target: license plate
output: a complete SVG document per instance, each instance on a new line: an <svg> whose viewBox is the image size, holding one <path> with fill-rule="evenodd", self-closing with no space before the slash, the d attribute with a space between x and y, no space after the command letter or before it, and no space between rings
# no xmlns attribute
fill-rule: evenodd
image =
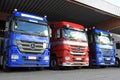
<svg viewBox="0 0 120 80"><path fill-rule="evenodd" d="M106 58L106 60L110 60L110 58Z"/></svg>
<svg viewBox="0 0 120 80"><path fill-rule="evenodd" d="M29 56L28 59L32 60L36 60L36 57L34 56Z"/></svg>
<svg viewBox="0 0 120 80"><path fill-rule="evenodd" d="M82 58L76 58L76 60L82 60Z"/></svg>

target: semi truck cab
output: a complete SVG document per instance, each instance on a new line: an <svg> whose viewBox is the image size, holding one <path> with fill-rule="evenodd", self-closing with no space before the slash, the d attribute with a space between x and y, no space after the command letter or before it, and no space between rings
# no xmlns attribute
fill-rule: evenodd
<svg viewBox="0 0 120 80"><path fill-rule="evenodd" d="M47 21L45 17L42 17L34 15L21 12L19 12L15 11L8 19L6 22L6 24L4 32L4 38L2 42L3 42L2 47L2 52L0 56L1 63L0 63L3 67L4 70L7 70L8 68L15 67L49 67L49 59L50 39L50 29L47 23Z"/></svg>
<svg viewBox="0 0 120 80"><path fill-rule="evenodd" d="M50 63L51 61L50 65L53 69L54 68L62 66L69 66L67 67L74 66L87 66L89 65L89 61L88 46L87 35L85 30L84 32L84 27L81 25L75 23L64 21L60 21L62 22L52 22L51 21L50 26L52 30L51 45L51 51L50 55L51 53Z"/></svg>
<svg viewBox="0 0 120 80"><path fill-rule="evenodd" d="M89 45L90 53L89 51L90 55L90 65L103 66L107 66L116 64L115 63L115 57L114 48L111 35L110 32L104 31L105 30L95 29L89 29L88 32L88 37Z"/></svg>

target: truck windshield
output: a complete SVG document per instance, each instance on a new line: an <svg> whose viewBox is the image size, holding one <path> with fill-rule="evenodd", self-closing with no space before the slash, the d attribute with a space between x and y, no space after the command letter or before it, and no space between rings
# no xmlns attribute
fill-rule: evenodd
<svg viewBox="0 0 120 80"><path fill-rule="evenodd" d="M48 37L48 29L47 25L45 25L37 23L26 21L21 20L17 20L15 23L14 31L16 32L23 33L31 34L35 35L39 35L44 37Z"/></svg>
<svg viewBox="0 0 120 80"><path fill-rule="evenodd" d="M63 29L64 33L64 37L65 39L76 40L83 41L87 41L87 37L85 31L81 31L72 29Z"/></svg>
<svg viewBox="0 0 120 80"><path fill-rule="evenodd" d="M108 45L106 44L111 45L112 43L112 41L109 35L104 34L102 35L96 34L96 42L101 44L105 44Z"/></svg>

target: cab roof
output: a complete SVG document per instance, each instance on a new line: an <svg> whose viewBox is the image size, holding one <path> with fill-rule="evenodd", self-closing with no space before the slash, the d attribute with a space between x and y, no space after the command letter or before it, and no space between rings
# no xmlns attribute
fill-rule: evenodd
<svg viewBox="0 0 120 80"><path fill-rule="evenodd" d="M61 28L67 26L65 27L70 27L76 29L74 28L79 29L84 29L84 26L81 25L76 23L65 21L61 21L59 22L51 22L48 24L55 26L57 28Z"/></svg>

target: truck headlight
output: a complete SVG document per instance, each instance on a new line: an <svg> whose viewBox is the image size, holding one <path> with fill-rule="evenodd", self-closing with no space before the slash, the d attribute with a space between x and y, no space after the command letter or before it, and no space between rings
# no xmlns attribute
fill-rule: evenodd
<svg viewBox="0 0 120 80"><path fill-rule="evenodd" d="M46 30L42 32L46 35L44 36L48 36L48 31Z"/></svg>
<svg viewBox="0 0 120 80"><path fill-rule="evenodd" d="M47 43L43 43L43 47L44 49L47 48L48 44L47 46Z"/></svg>
<svg viewBox="0 0 120 80"><path fill-rule="evenodd" d="M101 57L99 57L98 60L101 61L104 59Z"/></svg>
<svg viewBox="0 0 120 80"><path fill-rule="evenodd" d="M114 63L115 62L115 58L113 58Z"/></svg>
<svg viewBox="0 0 120 80"><path fill-rule="evenodd" d="M70 58L71 57L67 56L66 55L65 60L70 60Z"/></svg>
<svg viewBox="0 0 120 80"><path fill-rule="evenodd" d="M48 61L49 60L49 56L45 56L44 59L44 60Z"/></svg>
<svg viewBox="0 0 120 80"><path fill-rule="evenodd" d="M12 54L11 57L11 59L19 59L19 56L15 54Z"/></svg>
<svg viewBox="0 0 120 80"><path fill-rule="evenodd" d="M89 58L86 58L86 61L89 61Z"/></svg>

